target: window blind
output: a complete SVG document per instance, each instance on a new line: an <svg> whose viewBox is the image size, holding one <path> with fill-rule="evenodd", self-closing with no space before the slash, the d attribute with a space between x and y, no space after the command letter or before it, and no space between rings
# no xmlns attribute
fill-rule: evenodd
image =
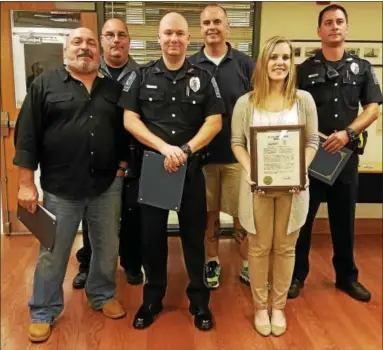
<svg viewBox="0 0 383 350"><path fill-rule="evenodd" d="M190 55L199 50L203 43L203 39L200 30L200 11L209 3L203 2L175 2L133 1L127 2L104 2L104 12L105 20L112 18L118 18L127 23L131 39L130 53L138 63L142 64L157 59L161 56L160 47L157 40L158 34L158 26L161 19L166 13L174 11L182 14L186 19L189 25L189 31L191 35L191 41L189 45L187 54ZM218 3L227 11L230 26L228 40L233 47L251 56L252 56L254 17L255 6L253 2L233 2Z"/></svg>

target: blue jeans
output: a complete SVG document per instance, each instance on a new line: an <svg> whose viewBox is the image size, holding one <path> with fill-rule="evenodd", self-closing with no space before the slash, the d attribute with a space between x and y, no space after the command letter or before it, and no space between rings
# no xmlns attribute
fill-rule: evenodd
<svg viewBox="0 0 383 350"><path fill-rule="evenodd" d="M69 200L44 191L44 206L56 216L57 223L55 247L52 252L41 246L34 277L33 294L29 304L32 323L53 323L54 319L62 312L64 304L63 297L63 283L72 246L81 220L85 214L88 220L90 241L93 254L91 259L89 273L85 289L87 297L93 307L100 310L105 303L115 297L115 277L118 255L118 233L121 204L121 195L123 183L123 177L116 177L110 187L99 196L80 200Z"/></svg>

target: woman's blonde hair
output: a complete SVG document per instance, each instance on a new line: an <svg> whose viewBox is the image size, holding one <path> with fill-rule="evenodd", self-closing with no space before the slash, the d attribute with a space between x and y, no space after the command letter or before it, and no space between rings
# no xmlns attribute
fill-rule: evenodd
<svg viewBox="0 0 383 350"><path fill-rule="evenodd" d="M251 81L253 88L250 94L250 100L254 107L258 109L265 109L266 100L270 90L270 79L268 75L268 62L273 51L276 45L280 43L287 43L290 48L290 57L291 61L289 73L285 79L284 88L285 104L285 108L291 108L295 102L297 97L296 78L296 70L294 60L294 54L291 42L285 38L280 36L274 36L266 41L263 46L258 58L255 69L253 73Z"/></svg>

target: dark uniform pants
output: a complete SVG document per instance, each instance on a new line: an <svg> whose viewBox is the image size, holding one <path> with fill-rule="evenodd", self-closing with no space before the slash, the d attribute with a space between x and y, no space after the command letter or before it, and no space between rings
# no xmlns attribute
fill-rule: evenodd
<svg viewBox="0 0 383 350"><path fill-rule="evenodd" d="M178 212L179 226L185 264L190 281L187 287L186 292L190 301L190 309L193 310L196 306L203 307L208 306L209 300L209 291L204 282L203 276L205 255L204 242L204 234L206 226L206 199L205 180L201 167L191 170L188 168L185 180L184 188L180 211ZM144 305L156 304L160 303L165 295L167 283L167 261L168 257L167 224L169 211L147 205L141 205L142 231L143 255L143 264L147 280L144 286L144 292L143 299Z"/></svg>
<svg viewBox="0 0 383 350"><path fill-rule="evenodd" d="M337 282L342 282L357 281L358 277L358 271L355 265L353 252L354 244L354 230L355 208L357 198L358 178L357 160L355 166L349 167L348 171L347 182L338 178L332 186L327 185L316 179L310 177L310 199L309 210L305 225L301 228L298 240L296 246L296 258L293 279L297 279L302 282L304 282L309 272L309 255L311 240L311 235L313 223L320 204L327 201L328 207L328 214L331 232L333 247L333 263L335 270ZM348 160L353 162L353 159Z"/></svg>
<svg viewBox="0 0 383 350"><path fill-rule="evenodd" d="M141 236L140 207L137 203L138 190L139 184L139 179L125 178L122 199L120 237L119 249L120 259L120 264L124 269L129 271L133 274L138 274L140 271L142 262L141 251ZM88 233L88 227L86 219L85 217L82 224L83 228L82 234L83 236L83 248L79 249L76 256L80 264L79 269L80 272L88 272L92 253Z"/></svg>

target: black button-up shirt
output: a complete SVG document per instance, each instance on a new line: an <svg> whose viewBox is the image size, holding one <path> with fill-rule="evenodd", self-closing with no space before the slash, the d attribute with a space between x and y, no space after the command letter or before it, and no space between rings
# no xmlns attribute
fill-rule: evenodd
<svg viewBox="0 0 383 350"><path fill-rule="evenodd" d="M237 50L232 48L230 44L226 43L228 47L227 53L218 66L206 57L204 51L204 47L197 53L190 57L190 61L194 64L207 70L214 76L218 84L225 106L225 113L223 114L222 129L207 147L208 152L207 163L233 163L237 162L231 149L231 127L232 113L236 102L239 97L250 91L251 87L251 79L254 68L254 61L247 55Z"/></svg>
<svg viewBox="0 0 383 350"><path fill-rule="evenodd" d="M187 59L175 78L170 71L166 68L162 58L138 69L130 76L125 85L119 101L119 106L139 114L141 119L151 132L169 144L179 146L191 140L197 133L204 122L206 117L224 112L224 105L215 79L206 71L192 65Z"/></svg>
<svg viewBox="0 0 383 350"><path fill-rule="evenodd" d="M323 55L322 51L318 51L315 56L310 58L298 66L298 87L311 93L315 101L318 113L318 127L320 132L329 135L336 130L338 131L346 129L358 115L359 107L359 101L363 106L372 103L376 103L381 104L383 100L381 91L373 69L368 61L349 54L345 53L337 68L339 76L332 79L328 78L327 71L332 67L330 63L327 63Z"/></svg>
<svg viewBox="0 0 383 350"><path fill-rule="evenodd" d="M118 167L118 161L124 158L117 153L122 151L123 115L123 110L116 105L121 92L122 86L112 80L101 75L95 79L90 95L82 83L72 76L63 68L42 74L34 80L25 99L16 124L15 137L16 154L13 163L18 166L36 170L39 163L41 170L41 185L43 190L65 198L80 199L99 195L105 191L113 181Z"/></svg>

